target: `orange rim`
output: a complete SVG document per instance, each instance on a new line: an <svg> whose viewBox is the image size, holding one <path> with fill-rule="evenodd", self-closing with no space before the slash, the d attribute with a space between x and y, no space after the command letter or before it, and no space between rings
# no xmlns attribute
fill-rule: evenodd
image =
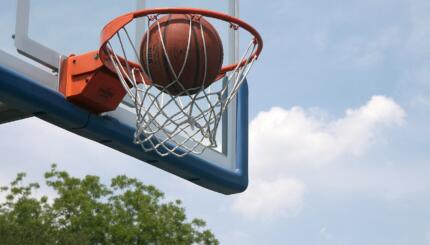
<svg viewBox="0 0 430 245"><path fill-rule="evenodd" d="M120 30L126 25L137 18L144 17L149 15L172 14L198 14L207 17L215 18L221 20L228 22L233 25L233 24L242 28L249 32L254 37L253 40L257 46L256 50L248 57L250 58L240 62L222 67L216 80L224 77L226 73L233 70L237 67L242 67L248 63L248 60L257 59L261 52L263 47L263 41L260 35L252 26L238 18L222 13L208 10L193 8L154 8L152 9L146 9L128 13L118 17L107 24L103 29L101 33L99 55L106 58L101 59L105 66L112 70L113 68L111 64L107 63L110 60L105 57L107 51L103 51L110 39ZM138 67L138 65L130 62L133 66Z"/></svg>

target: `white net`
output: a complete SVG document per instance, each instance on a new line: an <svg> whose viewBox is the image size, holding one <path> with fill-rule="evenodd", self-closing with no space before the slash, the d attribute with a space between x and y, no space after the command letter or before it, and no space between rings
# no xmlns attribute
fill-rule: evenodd
<svg viewBox="0 0 430 245"><path fill-rule="evenodd" d="M220 126L222 116L237 93L256 58L253 54L257 46L255 41L251 40L240 61L236 67L223 78L207 87L203 82L197 93L194 87L191 91L186 89L181 81L182 69L178 72L174 70L164 42L162 37L160 38L164 53L165 60L174 78L168 85L162 86L147 81L151 76L150 72L146 73L138 52L126 27L124 27L104 46L103 51L107 54L122 84L134 106L137 117L134 143L141 145L142 149L146 151L155 151L162 156L170 155L183 156L189 153L201 154L206 148L217 148L216 133ZM185 55L183 68L188 58L192 27L197 24L190 19L190 31L184 35L188 35L188 44ZM149 35L149 26L155 23L160 27L158 21L159 15L142 17L147 19L147 35ZM205 58L205 75L207 68L207 51L203 31L203 27L200 23L200 27L203 43L203 50ZM173 95L168 92L170 87L182 88L180 93ZM230 24L231 28L238 29L236 25ZM158 32L161 36L160 28Z"/></svg>

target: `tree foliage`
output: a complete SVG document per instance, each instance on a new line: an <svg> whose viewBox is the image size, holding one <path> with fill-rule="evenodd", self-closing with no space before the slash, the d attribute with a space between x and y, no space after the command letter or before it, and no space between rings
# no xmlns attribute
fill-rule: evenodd
<svg viewBox="0 0 430 245"><path fill-rule="evenodd" d="M185 211L179 200L172 202L162 202L165 195L153 186L145 185L137 179L127 177L123 175L113 178L109 186L102 184L98 176L86 176L82 179L70 176L67 172L58 170L56 165L52 165L51 170L45 173L46 184L56 192L56 197L51 201L47 197L35 198L33 192L40 188L38 183L24 184L25 173L19 173L14 181L7 187L0 187L0 192L5 195L4 201L0 204L0 244L77 244L82 245L91 244L219 244L211 231L205 229L206 223L198 218L188 222Z"/></svg>

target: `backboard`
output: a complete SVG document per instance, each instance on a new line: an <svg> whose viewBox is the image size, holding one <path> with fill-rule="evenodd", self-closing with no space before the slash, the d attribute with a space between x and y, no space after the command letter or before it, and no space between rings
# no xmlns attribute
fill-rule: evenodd
<svg viewBox="0 0 430 245"><path fill-rule="evenodd" d="M201 154L190 154L183 157L169 156L162 157L153 152L143 152L139 145L132 144L136 121L136 115L126 97L117 110L97 115L89 112L66 101L63 95L58 92L59 86L58 75L61 69L61 61L69 54L84 53L98 48L99 35L104 25L112 19L125 13L138 9L160 7L190 7L214 10L238 17L239 10L238 0L211 1L193 0L170 0L166 1L148 0L128 0L124 1L108 0L87 1L83 9L82 4L72 1L38 0L6 0L5 7L1 10L4 26L0 39L0 123L8 123L21 119L34 116L76 134L100 143L181 177L203 187L225 194L239 193L247 188L248 180L248 95L246 82L240 89L236 98L222 118L222 122L216 136L219 146L215 149L207 149ZM233 63L238 60L239 52L238 32L234 32L227 25L217 24L223 44L225 63ZM146 28L145 23L137 21L132 34L138 46Z"/></svg>

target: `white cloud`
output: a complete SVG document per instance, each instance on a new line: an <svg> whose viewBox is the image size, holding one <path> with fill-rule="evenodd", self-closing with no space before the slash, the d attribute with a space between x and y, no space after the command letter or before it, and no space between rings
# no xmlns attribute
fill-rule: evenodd
<svg viewBox="0 0 430 245"><path fill-rule="evenodd" d="M250 234L241 230L233 229L234 230L229 230L221 234L218 235L221 235L217 238L220 240L221 244L253 244L254 240L253 239L253 234ZM243 229L242 225L235 228L242 229Z"/></svg>
<svg viewBox="0 0 430 245"><path fill-rule="evenodd" d="M296 178L291 178L296 174L316 170L335 162L343 157L357 157L362 155L374 144L385 129L394 126L398 126L404 124L405 112L393 99L383 96L373 96L366 104L356 109L348 109L343 117L335 120L328 120L322 116L320 110L308 110L298 107L294 107L288 110L279 107L275 107L266 112L262 112L250 123L250 173L252 181L247 191L243 194L238 196L233 205L233 211L252 218L267 217L278 217L293 215L299 211L303 203L303 197L306 185Z"/></svg>
<svg viewBox="0 0 430 245"><path fill-rule="evenodd" d="M430 171L430 166L428 166L428 160L418 161L404 160L398 160L394 163L385 163L379 159L375 160L372 156L370 159L360 159L358 164L343 164L343 159L336 164L330 166L311 173L307 173L303 178L309 190L313 192L322 193L326 197L342 197L340 198L350 197L362 199L377 199L386 202L390 202L398 200L411 200L415 198L421 198L429 193L430 189L430 184L427 173ZM384 153L390 154L388 151Z"/></svg>
<svg viewBox="0 0 430 245"><path fill-rule="evenodd" d="M358 156L367 150L369 146L376 141L376 137L384 128L396 125L401 125L404 121L405 111L391 99L383 96L374 96L363 106L357 109L347 109L344 117L331 121L322 118L311 111L307 111L299 107L294 107L289 110L275 107L268 111L260 113L250 124L250 151L251 171L253 175L263 177L267 174L274 175L285 173L287 169L317 167L323 166L342 156L349 155Z"/></svg>
<svg viewBox="0 0 430 245"><path fill-rule="evenodd" d="M252 219L260 218L259 219L269 220L277 217L294 216L301 210L303 203L303 197L305 190L304 184L299 180L292 178L281 178L271 181L253 180L250 185L249 190L242 194L240 196L233 205L233 209L234 211Z"/></svg>
<svg viewBox="0 0 430 245"><path fill-rule="evenodd" d="M430 231L426 231L424 234L425 240L425 244L430 244Z"/></svg>
<svg viewBox="0 0 430 245"><path fill-rule="evenodd" d="M430 3L427 1L411 1L409 5L409 10L410 34L409 32L406 48L412 53L420 56L421 55L427 57L430 52L430 46L428 41L430 37L430 27L428 24L430 20L428 13L430 9Z"/></svg>
<svg viewBox="0 0 430 245"><path fill-rule="evenodd" d="M333 240L333 235L330 233L328 231L326 227L322 227L319 232L319 234L323 239L328 240Z"/></svg>
<svg viewBox="0 0 430 245"><path fill-rule="evenodd" d="M338 147L338 155L351 153L355 155L358 155L366 149L375 139L376 134L381 130L388 126L401 125L404 121L405 113L402 108L393 101L393 100L383 96L374 96L366 105L355 110L351 109L347 109L345 117L334 122L329 125L331 129L332 135L334 137Z"/></svg>
<svg viewBox="0 0 430 245"><path fill-rule="evenodd" d="M414 97L413 97L410 102L409 104L413 107L421 107L419 106L426 107L430 107L430 98L422 95L418 95Z"/></svg>
<svg viewBox="0 0 430 245"><path fill-rule="evenodd" d="M392 48L401 45L402 36L397 28L387 27L369 36L362 37L363 34L346 38L339 43L332 44L338 61L339 65L362 69L373 68L383 63L388 51Z"/></svg>

